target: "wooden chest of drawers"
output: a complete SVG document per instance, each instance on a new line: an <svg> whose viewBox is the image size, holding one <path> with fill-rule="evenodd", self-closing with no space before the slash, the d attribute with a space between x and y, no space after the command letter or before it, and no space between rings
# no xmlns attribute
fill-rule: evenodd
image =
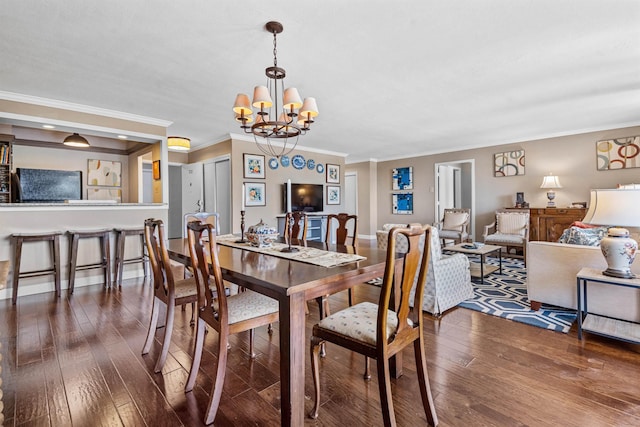
<svg viewBox="0 0 640 427"><path fill-rule="evenodd" d="M530 208L530 241L542 241L557 242L563 231L571 225L575 221L581 221L586 214L587 208Z"/></svg>

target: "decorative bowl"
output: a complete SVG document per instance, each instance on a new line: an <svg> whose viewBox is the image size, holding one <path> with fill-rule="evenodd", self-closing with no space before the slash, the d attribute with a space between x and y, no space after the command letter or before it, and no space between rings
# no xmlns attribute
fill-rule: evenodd
<svg viewBox="0 0 640 427"><path fill-rule="evenodd" d="M257 224L250 226L245 234L245 236L252 246L260 248L269 247L278 239L279 235L276 228L267 226L261 219L260 222Z"/></svg>

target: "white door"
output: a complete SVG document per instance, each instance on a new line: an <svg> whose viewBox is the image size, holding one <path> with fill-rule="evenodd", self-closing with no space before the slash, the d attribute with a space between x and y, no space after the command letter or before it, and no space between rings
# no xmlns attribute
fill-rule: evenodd
<svg viewBox="0 0 640 427"><path fill-rule="evenodd" d="M219 213L220 229L217 233L224 234L231 233L231 219L232 215L231 192L231 179L230 160L227 156L215 159L204 164L204 210L207 212L215 212Z"/></svg>
<svg viewBox="0 0 640 427"><path fill-rule="evenodd" d="M358 188L357 187L357 173L353 172L345 174L344 212L351 214L358 214L357 201Z"/></svg>
<svg viewBox="0 0 640 427"><path fill-rule="evenodd" d="M182 207L182 217L187 213L191 213L201 211L204 209L203 200L203 163L194 163L192 164L182 165L181 176L182 186L181 184Z"/></svg>

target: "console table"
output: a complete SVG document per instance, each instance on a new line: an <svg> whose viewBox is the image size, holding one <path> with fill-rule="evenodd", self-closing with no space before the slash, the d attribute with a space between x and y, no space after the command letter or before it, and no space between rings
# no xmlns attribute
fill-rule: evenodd
<svg viewBox="0 0 640 427"><path fill-rule="evenodd" d="M581 340L583 330L604 336L633 343L640 343L640 324L628 321L588 313L587 286L589 282L595 282L613 286L620 286L640 289L640 278L630 279L617 278L603 275L601 269L587 268L582 268L577 275L577 301L578 339ZM630 304L637 304L637 301L629 301Z"/></svg>
<svg viewBox="0 0 640 427"><path fill-rule="evenodd" d="M564 230L568 228L575 221L582 221L587 212L587 208L530 208L530 225L529 240L534 241L542 241L557 242Z"/></svg>

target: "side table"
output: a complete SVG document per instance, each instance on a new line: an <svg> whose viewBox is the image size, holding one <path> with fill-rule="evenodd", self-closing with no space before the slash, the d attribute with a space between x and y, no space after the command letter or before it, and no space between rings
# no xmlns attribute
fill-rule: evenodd
<svg viewBox="0 0 640 427"><path fill-rule="evenodd" d="M613 286L620 286L640 289L640 278L630 279L617 278L603 275L601 269L588 268L584 267L577 273L577 301L578 339L582 340L582 330L608 337L634 343L640 343L640 324L634 322L602 316L594 314L588 312L587 286L589 282L595 282ZM630 304L637 304L637 301L629 301Z"/></svg>

